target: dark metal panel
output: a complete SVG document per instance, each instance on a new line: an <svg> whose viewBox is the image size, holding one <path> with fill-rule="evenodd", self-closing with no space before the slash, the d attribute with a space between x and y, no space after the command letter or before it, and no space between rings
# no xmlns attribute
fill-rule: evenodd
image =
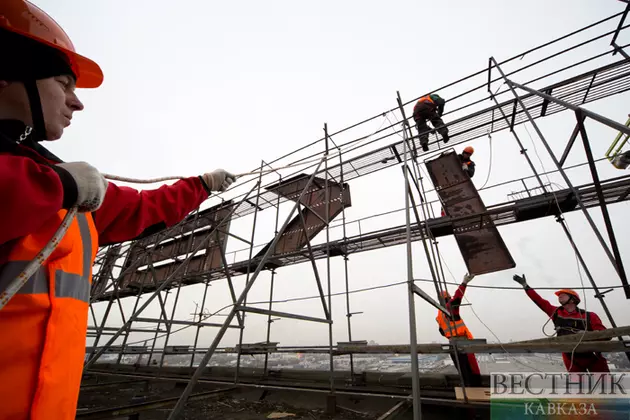
<svg viewBox="0 0 630 420"><path fill-rule="evenodd" d="M453 232L469 272L473 274L482 274L509 269L515 267L515 263L492 220L490 216L486 215L487 210L473 183L463 170L459 157L450 149L436 158L426 162L428 172L443 203L445 212L449 217L457 219L452 222Z"/></svg>
<svg viewBox="0 0 630 420"><path fill-rule="evenodd" d="M332 221L343 209L351 206L350 190L349 185L345 184L343 189L340 183L328 181L328 186L330 201L328 219L326 215L326 197L325 180L316 177L307 193L303 195L301 202L305 207L301 211L305 223L306 231L302 225L300 214L291 220L285 232L278 242L272 255L280 255L296 251L302 248L320 232L325 228L324 220ZM308 175L302 174L279 183L270 186L266 189L294 201L304 188L309 179ZM264 255L268 248L266 245L254 258Z"/></svg>
<svg viewBox="0 0 630 420"><path fill-rule="evenodd" d="M138 289L142 287L150 289L157 286L176 270L180 263L177 259L185 259L186 254L197 248L199 245L214 228L219 223L230 213L231 207L225 203L203 211L196 216L189 216L189 220L182 223L172 235L182 235L155 246L156 237L144 238L133 243L131 247L125 268L137 260L139 269L124 276L121 285L123 289L130 288ZM216 235L208 240L203 254L195 256L189 261L187 269L182 277L192 277L196 274L222 267L221 252L224 252L227 244L225 232L229 232L230 220L226 220ZM155 278L153 279L147 267L149 263L149 251L154 266ZM159 263L167 260L173 261L160 265Z"/></svg>

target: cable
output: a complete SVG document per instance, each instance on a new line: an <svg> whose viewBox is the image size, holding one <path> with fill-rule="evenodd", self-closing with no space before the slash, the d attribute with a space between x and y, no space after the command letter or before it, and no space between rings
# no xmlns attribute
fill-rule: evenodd
<svg viewBox="0 0 630 420"><path fill-rule="evenodd" d="M474 309L472 304L464 295L463 297L469 305L474 315L479 321L493 336L495 338L502 349L506 354L508 358L510 358L515 362L522 365L540 372L540 370L527 365L521 362L512 356L503 345L503 344L499 338L492 330L479 316ZM446 261L440 251L438 250L442 262L446 267L453 280L456 280ZM467 287L475 287L472 285L467 285Z"/></svg>
<svg viewBox="0 0 630 420"><path fill-rule="evenodd" d="M489 156L490 154L489 166L488 170L487 177L484 183L478 190L485 188L490 178L492 168L493 158L492 137L490 133L488 133L489 147L490 151Z"/></svg>
<svg viewBox="0 0 630 420"><path fill-rule="evenodd" d="M567 370L570 372L573 365L575 351L582 341L587 331L588 325L588 318L586 292L583 293L584 301L584 318L580 317L584 325L584 328L579 340L571 351L570 364ZM544 172L546 172L546 170L539 154L535 143L527 127L527 124L522 124L533 146L535 153ZM564 217L564 216L555 193L551 188L551 192L561 217L565 220L565 225L569 234L572 235L570 228ZM576 260L577 270L583 290L584 288L584 283L578 258L577 251L573 250ZM547 174L545 174L547 181L551 184L552 182Z"/></svg>
<svg viewBox="0 0 630 420"><path fill-rule="evenodd" d="M112 180L131 183L146 184L183 179L188 177L180 176L170 176L148 179L141 179L125 177L103 173L101 174L106 178ZM253 170L253 171L243 173L235 174L235 178L239 178L250 175L263 174L284 169L297 167L309 164L317 163L322 159L319 156L318 158L274 168Z"/></svg>

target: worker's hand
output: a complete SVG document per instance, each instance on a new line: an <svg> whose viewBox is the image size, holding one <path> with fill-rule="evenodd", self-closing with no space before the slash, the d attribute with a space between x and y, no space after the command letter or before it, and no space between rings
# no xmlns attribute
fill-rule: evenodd
<svg viewBox="0 0 630 420"><path fill-rule="evenodd" d="M236 176L222 169L218 169L211 172L203 174L201 177L203 181L206 185L210 191L216 191L221 192L227 190L232 183L236 180Z"/></svg>
<svg viewBox="0 0 630 420"><path fill-rule="evenodd" d="M522 276L516 275L513 276L513 280L515 281L525 288L526 287L528 286L526 282L526 279L524 273Z"/></svg>
<svg viewBox="0 0 630 420"><path fill-rule="evenodd" d="M466 273L463 278L463 283L465 284L467 284L476 276L473 274Z"/></svg>
<svg viewBox="0 0 630 420"><path fill-rule="evenodd" d="M101 173L97 169L85 162L70 162L68 163L61 163L56 166L65 170L72 178L76 185L77 195L76 202L69 205L77 206L79 212L91 212L95 211L101 206L106 194L108 183Z"/></svg>

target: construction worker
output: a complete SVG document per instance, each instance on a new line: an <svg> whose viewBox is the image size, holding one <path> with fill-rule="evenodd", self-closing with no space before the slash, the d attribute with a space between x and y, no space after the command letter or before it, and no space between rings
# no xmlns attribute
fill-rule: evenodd
<svg viewBox="0 0 630 420"><path fill-rule="evenodd" d="M470 158L474 152L474 148L472 146L468 146L464 148L461 154L457 155L460 160L462 164L462 170L471 178L475 175L475 164ZM441 209L441 217L447 216L443 207Z"/></svg>
<svg viewBox="0 0 630 420"><path fill-rule="evenodd" d="M571 289L561 289L555 292L561 306L557 307L552 305L527 284L525 276L514 275L513 279L523 287L529 297L553 322L557 336L581 333L585 331L598 331L606 329L598 315L592 312L587 312L577 307L581 300L579 294ZM588 352L586 353L562 353L563 360L568 372L610 372L606 359L599 353Z"/></svg>
<svg viewBox="0 0 630 420"><path fill-rule="evenodd" d="M441 118L444 111L445 100L435 93L421 97L414 106L413 117L416 124L419 135L419 140L423 151L428 151L429 133L430 129L426 121L430 121L433 126L442 137L446 144L449 140L448 129Z"/></svg>
<svg viewBox="0 0 630 420"><path fill-rule="evenodd" d="M176 224L208 198L210 192L225 190L234 180L234 176L223 170L181 180L172 185L142 192L108 183L97 169L84 162L63 162L41 145L43 140L59 140L75 113L85 108L75 93L75 88L96 88L102 83L103 75L96 62L76 53L72 43L60 26L42 10L25 0L1 0L0 5L0 194L0 294L50 241L69 209L77 206L79 212L50 256L0 312L0 419L45 419L70 420L75 418L85 353L90 284L93 262L99 245L131 240L141 234Z"/></svg>
<svg viewBox="0 0 630 420"><path fill-rule="evenodd" d="M475 164L470 158L474 152L474 148L472 146L468 146L463 149L462 154L458 154L458 158L459 158L462 164L462 168L464 172L468 174L471 179L475 173Z"/></svg>
<svg viewBox="0 0 630 420"><path fill-rule="evenodd" d="M449 339L455 338L460 339L473 339L472 335L460 316L460 307L467 285L474 277L474 275L466 274L452 299L448 291L443 291L441 296L447 309L451 315L452 321L442 311L438 311L436 319L439 326L439 330L440 334ZM472 386L476 387L481 386L481 381L480 370L475 355L472 353L465 354L453 351L450 354L454 364L459 367L466 386Z"/></svg>

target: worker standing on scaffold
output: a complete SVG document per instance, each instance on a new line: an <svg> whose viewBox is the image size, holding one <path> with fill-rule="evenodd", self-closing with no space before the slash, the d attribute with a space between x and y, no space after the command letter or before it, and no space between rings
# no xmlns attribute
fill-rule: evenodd
<svg viewBox="0 0 630 420"><path fill-rule="evenodd" d="M428 120L442 137L446 144L449 140L448 129L441 118L444 111L445 100L435 93L421 97L414 106L413 117L416 124L419 135L419 140L423 151L428 151L429 131L431 130L427 124Z"/></svg>
<svg viewBox="0 0 630 420"><path fill-rule="evenodd" d="M452 321L442 311L438 311L436 319L439 326L439 330L440 334L449 339L453 338L462 339L473 339L472 335L462 319L460 315L460 307L467 285L474 277L474 275L466 274L452 299L448 291L443 291L442 295L447 309L451 315ZM459 365L466 386L478 387L481 386L481 379L479 366L474 353L469 353L464 354L458 352L452 351L450 355L456 368Z"/></svg>
<svg viewBox="0 0 630 420"><path fill-rule="evenodd" d="M557 307L552 305L527 284L525 276L514 275L513 279L523 287L529 297L553 322L557 336L582 333L586 331L600 331L606 329L598 315L592 312L585 311L576 307L580 302L579 294L571 289L562 289L555 292L561 306ZM568 372L610 372L606 359L598 352L562 353L563 361Z"/></svg>
<svg viewBox="0 0 630 420"><path fill-rule="evenodd" d="M95 62L76 53L68 36L49 15L25 0L1 0L0 5L0 197L0 295L49 242L70 208L78 207L78 212L64 236L46 261L0 312L0 419L75 420L85 352L89 299L93 262L99 245L124 241L176 224L208 198L210 191L225 190L235 178L223 170L181 180L172 185L142 192L108 183L97 169L84 162L64 163L41 145L41 141L59 139L75 113L85 108L75 93L75 88L96 88L102 83L103 73Z"/></svg>
<svg viewBox="0 0 630 420"><path fill-rule="evenodd" d="M475 175L475 162L470 159L474 152L474 148L472 146L468 146L463 149L462 153L457 155L459 159L462 164L462 170L471 178ZM444 217L446 214L443 207L441 209L441 217Z"/></svg>
<svg viewBox="0 0 630 420"><path fill-rule="evenodd" d="M463 149L462 154L458 154L458 158L459 158L462 164L462 170L471 178L475 175L475 164L470 158L474 152L474 148L472 146L468 146Z"/></svg>

